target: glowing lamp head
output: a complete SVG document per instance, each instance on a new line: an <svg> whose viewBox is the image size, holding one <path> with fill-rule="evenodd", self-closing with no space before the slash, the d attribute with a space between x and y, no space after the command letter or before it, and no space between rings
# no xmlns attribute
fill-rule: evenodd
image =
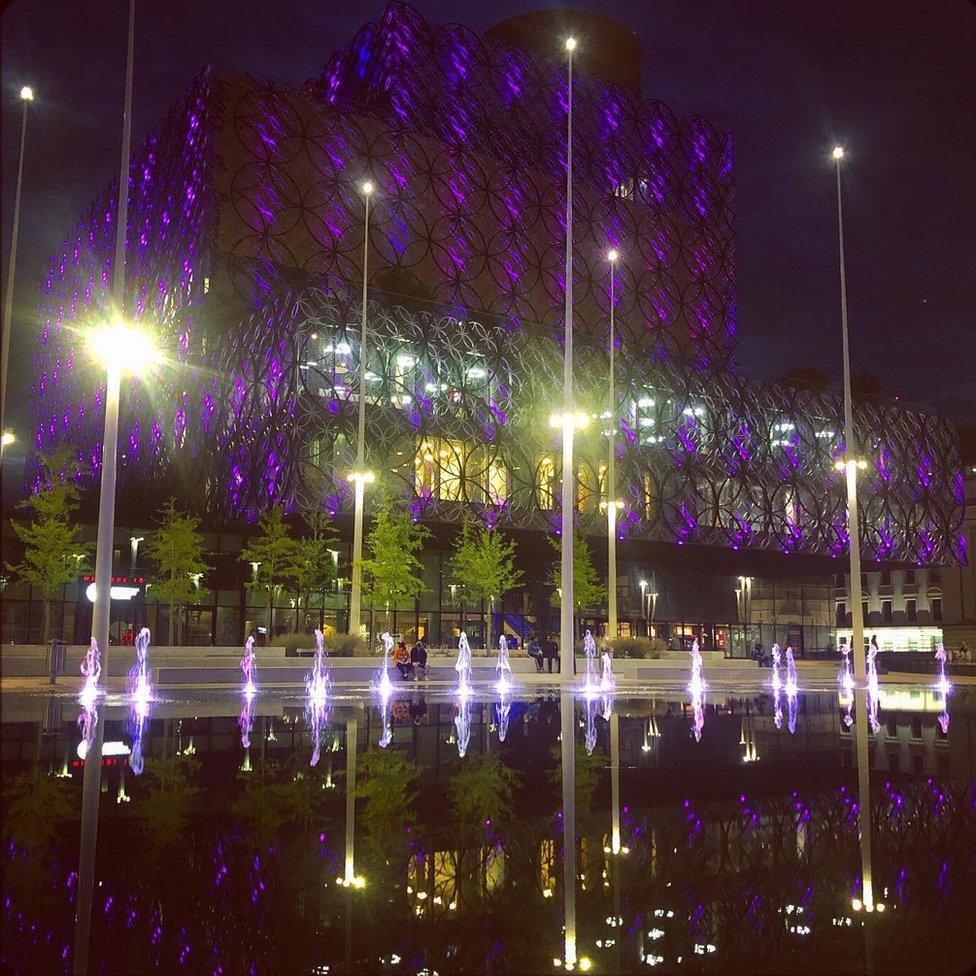
<svg viewBox="0 0 976 976"><path fill-rule="evenodd" d="M31 86L23 86L20 91L20 99L26 102L32 102L34 99L34 92Z"/></svg>
<svg viewBox="0 0 976 976"><path fill-rule="evenodd" d="M832 160L838 161L844 158L845 152L843 146L838 145L833 148L832 153Z"/></svg>
<svg viewBox="0 0 976 976"><path fill-rule="evenodd" d="M90 351L96 359L106 367L131 372L139 372L159 363L162 359L149 334L127 323L119 317L91 331L89 341Z"/></svg>
<svg viewBox="0 0 976 976"><path fill-rule="evenodd" d="M9 430L4 430L0 436L0 441L3 447L9 446L15 443L17 438L13 431Z"/></svg>
<svg viewBox="0 0 976 976"><path fill-rule="evenodd" d="M571 36L565 39L565 48L567 52L571 53L575 51L577 46L577 40Z"/></svg>
<svg viewBox="0 0 976 976"><path fill-rule="evenodd" d="M369 180L365 180L362 184L361 188L364 195L368 197L373 193L375 188L373 183Z"/></svg>
<svg viewBox="0 0 976 976"><path fill-rule="evenodd" d="M615 249L609 249L607 256L608 261L612 264L614 264L618 261L619 257L619 252Z"/></svg>

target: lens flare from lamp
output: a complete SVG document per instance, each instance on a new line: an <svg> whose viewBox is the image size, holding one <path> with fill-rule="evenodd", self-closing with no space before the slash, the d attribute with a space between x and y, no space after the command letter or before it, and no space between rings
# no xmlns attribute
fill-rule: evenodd
<svg viewBox="0 0 976 976"><path fill-rule="evenodd" d="M120 318L116 319L92 330L89 336L89 347L94 358L107 367L130 372L140 372L160 362L161 357L148 333L125 322Z"/></svg>

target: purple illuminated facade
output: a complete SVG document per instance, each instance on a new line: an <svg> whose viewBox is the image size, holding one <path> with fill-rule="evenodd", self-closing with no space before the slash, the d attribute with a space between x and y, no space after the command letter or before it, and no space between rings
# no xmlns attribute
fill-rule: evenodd
<svg viewBox="0 0 976 976"><path fill-rule="evenodd" d="M270 504L348 514L352 499L345 477L355 456L363 207L357 186L367 175L377 185L370 228L370 330L375 343L367 352L367 459L425 521L454 522L471 510L487 521L529 531L557 528L559 445L546 420L559 391L563 301L566 68L484 39L461 27L432 27L412 8L394 3L300 89L207 70L136 154L131 167L126 312L155 330L178 364L147 384L132 381L123 399L122 490L137 484L149 503L176 490L217 522L252 520ZM832 462L844 453L839 399L736 376L732 139L700 118L678 119L666 106L582 74L574 81L575 313L580 400L601 420L580 438L577 518L584 532L602 533L608 416L619 417L617 479L626 504L619 533L630 540L829 556L846 552L845 494ZM865 557L886 562L941 563L964 559L960 465L954 430L942 420L888 404L856 406L855 422L869 465L860 495ZM51 263L43 285L33 406L37 450L69 442L98 470L103 384L84 358L76 331L106 312L110 289L116 189L107 188ZM607 404L609 283L605 254L611 245L622 252L616 288L618 403Z"/></svg>

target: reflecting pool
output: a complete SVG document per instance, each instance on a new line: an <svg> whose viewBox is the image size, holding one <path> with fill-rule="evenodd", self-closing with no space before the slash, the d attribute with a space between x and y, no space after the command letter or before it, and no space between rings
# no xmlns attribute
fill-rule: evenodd
<svg viewBox="0 0 976 976"><path fill-rule="evenodd" d="M87 970L108 973L599 973L964 973L976 963L976 690L957 685L947 697L921 685L883 685L873 705L834 687L726 689L712 682L701 696L682 686L574 694L557 686L453 688L419 683L397 684L388 692L324 683L306 694L170 691L138 706L112 692L83 704L69 695L2 694L4 905L0 955L5 972L71 973L77 944L88 945ZM82 817L84 769L101 750L101 769L91 766L89 803Z"/></svg>

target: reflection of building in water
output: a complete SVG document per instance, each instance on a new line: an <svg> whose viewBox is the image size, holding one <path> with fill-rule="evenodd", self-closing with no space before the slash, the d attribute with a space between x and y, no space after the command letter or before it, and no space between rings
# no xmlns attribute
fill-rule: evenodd
<svg viewBox="0 0 976 976"><path fill-rule="evenodd" d="M502 890L506 883L506 855L501 843L472 848L439 850L414 854L410 858L407 871L407 892L414 915L435 919L454 911L477 911L483 901Z"/></svg>

